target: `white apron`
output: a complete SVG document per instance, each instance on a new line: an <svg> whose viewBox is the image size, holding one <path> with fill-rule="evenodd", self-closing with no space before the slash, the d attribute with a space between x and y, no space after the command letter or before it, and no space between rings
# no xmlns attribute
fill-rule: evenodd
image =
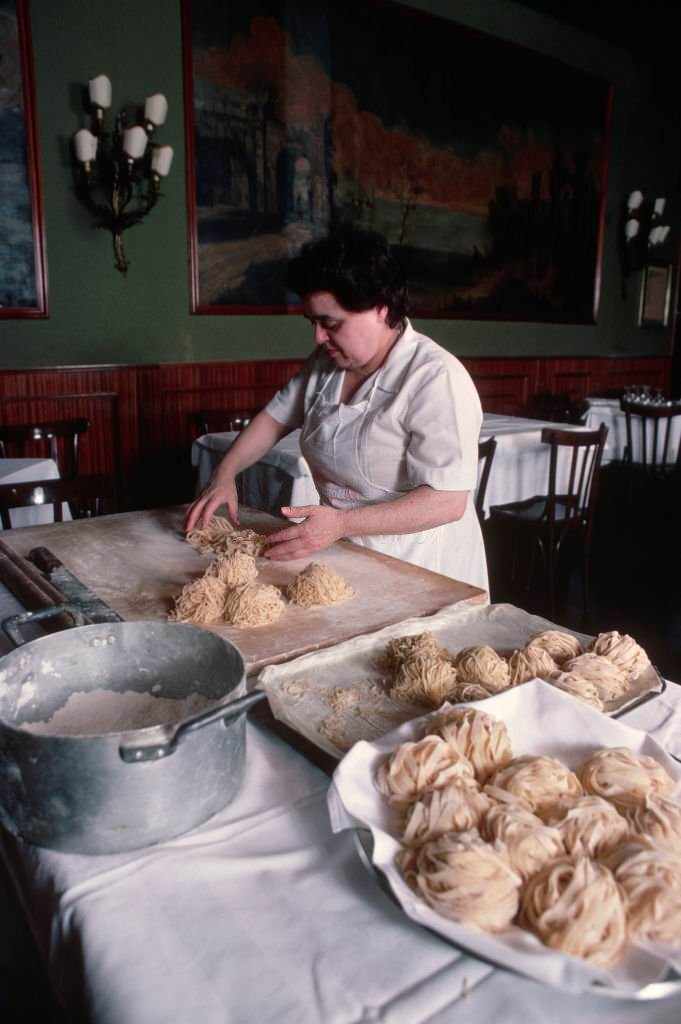
<svg viewBox="0 0 681 1024"><path fill-rule="evenodd" d="M327 378L306 414L301 433L301 450L310 467L322 503L338 509L350 509L400 498L406 491L386 486L383 459L398 455L381 452L380 431L379 371L361 386L347 405L339 401L343 373L333 374ZM474 505L473 494L469 493L466 509L460 520L416 533L349 537L353 542L476 586L488 591L487 567L482 535Z"/></svg>

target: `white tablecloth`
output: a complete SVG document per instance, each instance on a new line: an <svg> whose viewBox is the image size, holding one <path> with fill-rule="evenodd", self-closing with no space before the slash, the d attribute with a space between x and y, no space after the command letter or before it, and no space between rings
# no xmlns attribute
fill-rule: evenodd
<svg viewBox="0 0 681 1024"><path fill-rule="evenodd" d="M25 458L0 458L0 484L26 483L39 480L58 479L60 474L56 463L53 459ZM38 505L10 510L10 518L13 528L38 525L54 522L53 511L51 504L44 507ZM71 518L69 507L64 503L63 508L63 516L65 520Z"/></svg>
<svg viewBox="0 0 681 1024"><path fill-rule="evenodd" d="M597 429L603 421L608 427L609 431L604 454L604 463L624 458L627 442L625 414L621 411L619 399L594 398L586 399L587 409L585 424L589 429ZM675 459L681 440L681 415L673 421L670 434L668 455L671 462ZM635 416L632 425L632 456L634 461L641 461L641 428ZM653 426L650 422L646 425L648 457L650 460L653 441ZM658 429L658 443L661 458L663 440L666 423L662 420Z"/></svg>
<svg viewBox="0 0 681 1024"><path fill-rule="evenodd" d="M134 853L99 857L64 854L32 847L0 830L0 852L15 882L56 992L73 1020L105 1024L351 1024L373 1021L395 1024L475 1024L497 1020L507 1024L622 1024L678 1024L681 996L650 1004L586 996L572 997L468 957L407 919L363 866L349 834L332 835L326 805L328 777L277 737L257 724L247 724L246 778L234 802L198 829L172 841ZM678 750L681 721L681 689L670 683L666 693L631 713L626 722L651 732L660 742Z"/></svg>
<svg viewBox="0 0 681 1024"><path fill-rule="evenodd" d="M543 427L580 430L585 427L552 423L520 417L485 414L480 436L482 441L494 435L498 442L485 499L485 514L491 505L521 500L546 491L548 483L548 446L540 442ZM281 505L316 504L319 499L307 464L300 451L299 440L300 433L297 429L279 442L256 464L241 474L239 482L239 498L243 505L262 509L274 515L280 515ZM193 465L198 468L197 490L204 487L215 467L238 435L234 432L203 435L193 443L191 456Z"/></svg>

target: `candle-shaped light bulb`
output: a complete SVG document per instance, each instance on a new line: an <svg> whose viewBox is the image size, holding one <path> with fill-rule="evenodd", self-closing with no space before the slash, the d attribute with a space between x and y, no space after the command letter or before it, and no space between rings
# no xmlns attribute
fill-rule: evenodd
<svg viewBox="0 0 681 1024"><path fill-rule="evenodd" d="M103 109L107 109L111 106L112 94L112 89L110 80L106 75L101 74L89 80L89 95L91 103L95 106Z"/></svg>
<svg viewBox="0 0 681 1024"><path fill-rule="evenodd" d="M87 129L83 128L76 132L73 137L75 152L77 160L81 163L88 163L95 159L97 149L98 141L97 137Z"/></svg>
<svg viewBox="0 0 681 1024"><path fill-rule="evenodd" d="M145 101L144 115L145 119L157 127L163 124L166 120L168 109L168 104L164 95L160 93L156 93L146 98Z"/></svg>
<svg viewBox="0 0 681 1024"><path fill-rule="evenodd" d="M639 190L634 190L629 195L627 201L627 208L629 212L633 211L639 208L643 201L643 193Z"/></svg>
<svg viewBox="0 0 681 1024"><path fill-rule="evenodd" d="M148 141L148 137L143 127L138 125L125 130L123 134L123 149L127 156L133 159L140 159L144 154Z"/></svg>
<svg viewBox="0 0 681 1024"><path fill-rule="evenodd" d="M174 153L173 148L168 145L154 147L151 164L152 172L156 173L161 177L165 177L169 173L173 158Z"/></svg>
<svg viewBox="0 0 681 1024"><path fill-rule="evenodd" d="M626 240L629 241L635 237L639 233L640 225L639 221L635 218L631 218L625 222L624 231Z"/></svg>
<svg viewBox="0 0 681 1024"><path fill-rule="evenodd" d="M666 199L663 197L659 197L654 200L654 205L653 212L656 217L660 217L663 215L666 204Z"/></svg>

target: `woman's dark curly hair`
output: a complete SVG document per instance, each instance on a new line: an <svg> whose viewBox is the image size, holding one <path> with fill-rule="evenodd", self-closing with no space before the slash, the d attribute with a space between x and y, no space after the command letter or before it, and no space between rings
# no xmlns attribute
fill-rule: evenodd
<svg viewBox="0 0 681 1024"><path fill-rule="evenodd" d="M380 233L349 227L333 230L328 236L306 243L288 266L287 282L289 289L302 297L321 291L331 293L344 309L354 312L362 312L377 306L386 306L388 310L386 321L390 327L395 327L403 320L408 308L407 287L399 261L391 252L386 238Z"/></svg>

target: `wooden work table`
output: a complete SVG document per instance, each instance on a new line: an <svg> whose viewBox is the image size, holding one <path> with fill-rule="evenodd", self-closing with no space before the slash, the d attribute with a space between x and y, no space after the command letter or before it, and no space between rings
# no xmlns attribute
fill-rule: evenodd
<svg viewBox="0 0 681 1024"><path fill-rule="evenodd" d="M209 626L240 647L250 676L264 667L412 617L431 614L445 606L460 602L483 603L488 599L485 591L343 540L314 556L286 562L259 561L259 581L284 586L313 559L331 566L351 584L357 597L333 607L308 609L290 604L278 622L259 627ZM182 586L203 573L210 560L185 541L182 531L184 505L165 509L138 511L6 532L4 539L19 555L26 556L34 547L43 546L52 551L75 576L125 620L165 620ZM241 526L268 533L282 526L281 521L260 511L242 510Z"/></svg>

